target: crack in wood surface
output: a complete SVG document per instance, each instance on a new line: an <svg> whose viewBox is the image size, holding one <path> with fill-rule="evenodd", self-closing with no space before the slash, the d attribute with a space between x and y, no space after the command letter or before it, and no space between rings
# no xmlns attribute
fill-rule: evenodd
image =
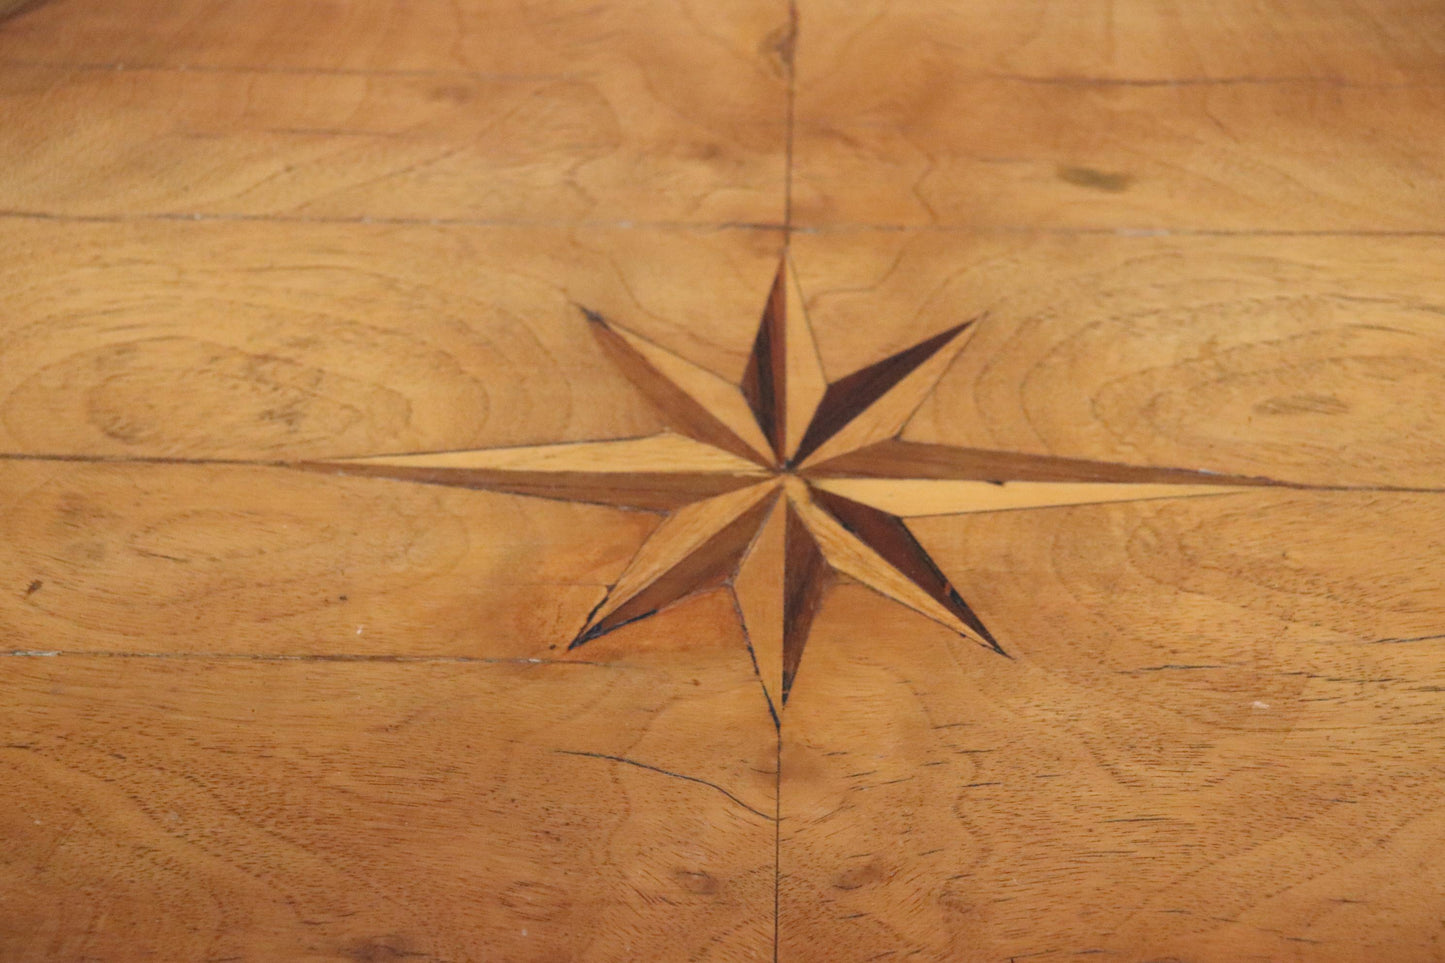
<svg viewBox="0 0 1445 963"><path fill-rule="evenodd" d="M775 821L775 817L751 805L724 787L714 782L698 777L669 770L631 758L603 753L556 749L555 754L604 760L626 765L665 776L705 786L718 792L745 810L771 822Z"/></svg>

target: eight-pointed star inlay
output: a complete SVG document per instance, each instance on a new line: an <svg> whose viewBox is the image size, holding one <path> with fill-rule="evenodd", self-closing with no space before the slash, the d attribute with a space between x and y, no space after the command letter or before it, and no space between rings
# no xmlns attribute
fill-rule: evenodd
<svg viewBox="0 0 1445 963"><path fill-rule="evenodd" d="M333 470L667 513L587 619L571 644L574 648L704 590L728 584L735 595L759 677L776 716L793 688L814 615L830 578L846 576L928 617L994 654L1007 652L911 532L905 520L912 517L1221 494L1279 482L1192 470L1164 469L952 447L901 440L900 433L973 332L975 322L965 322L833 382L825 376L793 272L785 254L767 299L744 378L738 386L592 311L582 310L598 340L635 386L659 409L672 431L644 438L342 460L323 464Z"/></svg>

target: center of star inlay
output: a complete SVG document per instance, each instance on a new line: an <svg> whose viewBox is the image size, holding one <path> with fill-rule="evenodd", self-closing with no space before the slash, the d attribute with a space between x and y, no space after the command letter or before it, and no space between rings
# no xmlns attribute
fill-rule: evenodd
<svg viewBox="0 0 1445 963"><path fill-rule="evenodd" d="M938 623L996 656L1008 653L909 529L908 518L1228 493L1277 482L1190 470L1146 467L903 441L901 433L978 326L968 320L836 380L827 379L789 260L784 256L771 287L742 381L737 384L584 307L582 314L604 350L660 413L671 430L645 438L355 459L323 464L324 469L660 512L665 516L585 620L570 645L575 648L698 593L726 586L736 598L754 665L777 718L794 688L815 615L831 582L841 575Z"/></svg>

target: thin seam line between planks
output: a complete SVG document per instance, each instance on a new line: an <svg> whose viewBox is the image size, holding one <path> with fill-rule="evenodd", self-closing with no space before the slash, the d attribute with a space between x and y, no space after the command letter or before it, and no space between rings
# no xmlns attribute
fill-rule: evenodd
<svg viewBox="0 0 1445 963"><path fill-rule="evenodd" d="M118 61L84 61L0 59L0 68L39 69L85 72L118 72L245 74L401 78L465 78L494 83L525 83L593 80L598 72L524 73L493 72L463 68L363 68L246 64L176 64ZM1445 81L1433 80L1389 81L1359 81L1334 76L1277 76L1242 75L1214 77L1117 77L1078 75L1037 75L983 71L963 77L962 82L981 81L1072 87L1298 86L1302 85L1371 90L1426 89L1445 86Z"/></svg>
<svg viewBox="0 0 1445 963"><path fill-rule="evenodd" d="M708 231L754 231L781 232L786 229L784 223L744 222L618 220L401 217L361 215L327 216L268 214L179 212L144 212L124 214L72 214L14 209L0 209L0 219L90 223L181 222L260 222L265 223L396 226L538 228L553 229L634 229Z"/></svg>
<svg viewBox="0 0 1445 963"><path fill-rule="evenodd" d="M914 224L859 222L801 225L797 223L621 220L388 217L364 215L346 216L322 216L271 214L148 212L125 214L73 214L9 209L0 211L0 220L33 220L62 223L134 223L157 222L202 223L252 223L496 228L527 229L637 230L709 232L744 231L814 235L856 232L965 234L979 236L1004 235L1150 238L1176 237L1293 237L1434 238L1445 237L1445 227L1428 229L1310 229L1127 227L1056 227L1017 225Z"/></svg>
<svg viewBox="0 0 1445 963"><path fill-rule="evenodd" d="M977 79L1035 85L1078 87L1165 87L1222 86L1279 86L1306 85L1346 89L1391 90L1445 86L1444 80L1362 82L1340 77L1283 76L1277 77L1246 75L1218 77L1102 77L1079 75L1062 75L1056 76L1002 73L977 74Z"/></svg>
<svg viewBox="0 0 1445 963"><path fill-rule="evenodd" d="M93 650L40 650L17 649L0 652L0 658L59 658L144 659L198 661L262 662L366 663L389 664L446 664L574 666L597 667L628 670L644 670L643 666L628 663L593 661L577 659L493 658L458 656L416 656L389 654L355 654L341 653L299 654L199 652L148 652Z"/></svg>
<svg viewBox="0 0 1445 963"><path fill-rule="evenodd" d="M539 74L492 72L455 68L330 68L326 67L202 64L168 64L86 61L77 62L15 59L0 59L0 68L58 70L93 73L200 73L223 74L263 74L356 77L437 78L466 78L487 82L510 83L529 83L567 81L587 81L595 78L591 73L545 73Z"/></svg>

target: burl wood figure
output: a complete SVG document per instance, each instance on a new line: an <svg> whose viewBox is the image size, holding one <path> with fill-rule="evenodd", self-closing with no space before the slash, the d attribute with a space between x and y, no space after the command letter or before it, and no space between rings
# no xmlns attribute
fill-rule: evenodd
<svg viewBox="0 0 1445 963"><path fill-rule="evenodd" d="M588 0L58 0L0 3L0 961L384 961L1406 961L1445 960L1445 339L1445 6L1392 0L1164 3L1153 0Z"/></svg>

